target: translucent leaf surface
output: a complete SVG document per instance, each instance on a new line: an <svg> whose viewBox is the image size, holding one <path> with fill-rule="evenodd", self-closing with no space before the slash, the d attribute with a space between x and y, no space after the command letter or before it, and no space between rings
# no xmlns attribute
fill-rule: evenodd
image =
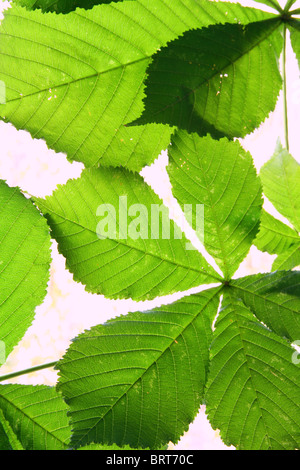
<svg viewBox="0 0 300 470"><path fill-rule="evenodd" d="M262 203L262 193L261 184L254 167L251 155L245 152L238 142L229 142L226 138L216 142L211 137L201 138L196 134L188 134L183 131L178 131L173 137L169 152L170 161L168 169L173 189L173 193L183 208L185 204L192 204L194 208L199 204L204 204L204 244L207 250L214 258L224 273L225 278L230 279L247 253L258 230ZM193 225L196 211L194 209L189 218L189 223Z"/></svg>
<svg viewBox="0 0 300 470"><path fill-rule="evenodd" d="M77 8L91 9L96 5L112 3L116 3L125 0L56 0L54 3L53 0L14 0L14 3L25 7L30 10L40 9L44 12L51 12L62 13L66 14L73 11Z"/></svg>
<svg viewBox="0 0 300 470"><path fill-rule="evenodd" d="M256 246L260 251L267 252L271 254L279 254L283 253L294 244L300 242L300 238L297 232L282 222L263 210L262 212L261 221L258 234L254 242Z"/></svg>
<svg viewBox="0 0 300 470"><path fill-rule="evenodd" d="M46 216L54 237L57 241L59 250L66 257L68 269L73 273L75 280L84 283L88 291L105 295L112 298L130 298L138 300L148 299L178 291L183 291L200 284L219 282L220 277L198 251L189 249L188 241L177 226L168 218L168 211L159 198L140 176L123 169L101 168L84 170L80 178L76 180L70 180L65 186L61 186L49 197L35 201ZM157 213L161 207L163 216ZM109 212L110 220L106 217Z"/></svg>
<svg viewBox="0 0 300 470"><path fill-rule="evenodd" d="M232 281L232 286L235 291L235 295L243 300L244 302L259 319L279 335L284 336L292 340L298 340L300 337L300 272L296 271L285 271L268 274L261 274L249 276Z"/></svg>
<svg viewBox="0 0 300 470"><path fill-rule="evenodd" d="M282 47L282 38L280 28L280 20L275 19L244 25L236 24L214 25L204 28L187 32L156 54L147 71L145 108L141 117L133 124L164 123L204 135L209 133L215 138L225 135L230 138L244 136L255 129L268 115L274 109L281 86L281 79L278 68L278 60Z"/></svg>
<svg viewBox="0 0 300 470"><path fill-rule="evenodd" d="M206 397L206 409L212 426L221 430L221 437L227 445L233 444L239 450L280 450L297 449L300 445L300 368L291 361L294 351L286 342L257 322L252 314L241 301L237 301L225 295L224 299L223 308L219 315L214 333L214 338L211 349L211 358Z"/></svg>
<svg viewBox="0 0 300 470"><path fill-rule="evenodd" d="M14 384L0 386L0 408L6 420L22 445L27 450L63 450L68 448L68 442L70 438L71 430L69 427L67 415L67 407L63 400L53 387L41 386L33 386Z"/></svg>
<svg viewBox="0 0 300 470"><path fill-rule="evenodd" d="M0 236L0 343L1 360L4 352L6 358L21 339L33 321L35 308L42 302L46 294L50 263L50 241L49 230L45 220L31 202L23 196L18 188L11 188L4 181L0 179L0 203L1 213Z"/></svg>
<svg viewBox="0 0 300 470"><path fill-rule="evenodd" d="M28 130L33 137L45 139L49 147L66 153L69 159L83 162L87 166L102 165L125 166L138 171L145 165L151 163L170 142L171 129L155 124L148 126L125 128L125 124L139 117L142 111L143 86L146 70L152 56L160 47L190 28L195 28L218 22L232 21L237 22L241 16L246 23L268 15L258 10L244 9L238 5L225 4L194 0L135 0L96 6L91 10L78 10L67 15L45 14L38 10L29 11L16 5L6 11L0 29L1 38L0 49L0 80L6 84L6 104L0 105L0 115L3 120L11 122L16 128Z"/></svg>
<svg viewBox="0 0 300 470"><path fill-rule="evenodd" d="M264 193L272 203L277 210L290 221L298 232L300 231L300 165L279 143L274 154L270 160L261 168L260 175L263 185Z"/></svg>
<svg viewBox="0 0 300 470"><path fill-rule="evenodd" d="M218 308L219 289L210 289L184 298L174 303L146 312L129 314L95 327L76 338L66 354L57 366L60 371L59 388L70 407L71 424L74 431L72 443L77 447L91 443L115 444L122 446L127 444L134 448L141 447L155 448L171 441L176 442L194 418L201 403L208 365L208 348L212 337L211 325Z"/></svg>

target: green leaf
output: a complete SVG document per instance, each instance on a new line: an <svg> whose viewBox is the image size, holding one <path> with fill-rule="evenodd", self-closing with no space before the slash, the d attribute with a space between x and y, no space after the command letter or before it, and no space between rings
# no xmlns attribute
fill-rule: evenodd
<svg viewBox="0 0 300 470"><path fill-rule="evenodd" d="M272 254L280 254L286 252L290 247L296 243L300 243L300 238L297 232L265 211L263 210L262 212L260 228L254 243L259 250L265 252Z"/></svg>
<svg viewBox="0 0 300 470"><path fill-rule="evenodd" d="M145 109L141 117L132 124L164 123L204 135L210 133L215 139L223 135L230 138L242 137L256 129L275 107L282 82L278 67L278 60L282 47L282 35L279 27L281 23L279 18L253 23L247 25L234 24L216 25L187 32L157 53L147 71Z"/></svg>
<svg viewBox="0 0 300 470"><path fill-rule="evenodd" d="M299 65L299 69L300 67L300 21L295 19L290 19L288 24L289 24L290 37L292 46L297 58Z"/></svg>
<svg viewBox="0 0 300 470"><path fill-rule="evenodd" d="M230 279L248 252L252 242L258 230L262 203L262 193L260 181L256 173L251 155L243 150L238 142L229 142L226 138L216 142L211 137L201 138L196 134L188 134L182 130L174 135L169 151L170 162L168 167L173 193L183 209L185 204L204 204L204 245L208 252L213 256L223 272L226 279ZM188 217L189 223L193 226L195 212Z"/></svg>
<svg viewBox="0 0 300 470"><path fill-rule="evenodd" d="M176 442L194 418L201 403L208 365L208 348L212 337L211 324L217 312L220 288L207 290L195 295L188 296L174 303L144 313L136 312L116 319L95 327L76 338L64 357L57 365L60 375L58 386L70 408L71 423L73 431L72 444L77 447L93 442L111 445L154 448L171 441Z"/></svg>
<svg viewBox="0 0 300 470"><path fill-rule="evenodd" d="M69 159L83 162L87 166L107 165L116 166L122 165L136 171L151 163L170 142L171 129L156 124L139 127L125 128L125 124L137 118L142 113L143 84L147 67L153 54L162 46L188 29L205 26L212 23L230 21L237 22L241 15L247 22L267 16L258 10L244 9L238 5L224 4L195 0L135 0L96 6L91 10L78 10L67 15L45 14L38 10L29 11L16 5L6 11L0 29L1 38L0 49L0 80L6 84L6 104L0 106L0 117L4 120L10 122L18 129L27 129L33 137L45 139L48 146L59 152L66 152Z"/></svg>
<svg viewBox="0 0 300 470"><path fill-rule="evenodd" d="M261 274L249 276L232 281L232 286L234 289L234 293L237 297L242 299L246 306L250 308L257 318L271 328L274 332L291 340L299 340L300 336L300 272L294 271L283 272L285 271L266 274Z"/></svg>
<svg viewBox="0 0 300 470"><path fill-rule="evenodd" d="M300 266L300 240L299 243L290 246L290 248L286 251L280 254L275 260L272 266L272 271L281 270L290 270L294 268L295 267Z"/></svg>
<svg viewBox="0 0 300 470"><path fill-rule="evenodd" d="M112 3L116 3L125 0L55 0L57 1L49 0L13 0L14 3L27 8L29 10L41 9L44 12L53 12L66 14L73 11L77 8L92 9L96 5Z"/></svg>
<svg viewBox="0 0 300 470"><path fill-rule="evenodd" d="M211 349L211 358L206 395L206 408L209 419L214 429L220 429L222 438L227 445L233 444L239 450L286 450L300 448L300 368L291 361L294 351L286 342L257 322L252 314L241 301L235 300L231 295L224 294L223 308L219 315L214 332L214 337Z"/></svg>
<svg viewBox="0 0 300 470"><path fill-rule="evenodd" d="M16 436L12 430L9 424L5 419L2 411L0 408L0 450L24 450L22 446L18 440Z"/></svg>
<svg viewBox="0 0 300 470"><path fill-rule="evenodd" d="M185 237L177 226L168 217L168 210L159 198L138 174L134 174L124 169L100 168L85 169L79 179L70 181L56 190L53 195L44 199L36 199L38 206L45 215L52 230L52 235L57 241L59 250L67 259L67 267L73 274L75 280L84 283L88 291L105 295L111 298L131 298L137 300L149 299L161 295L165 295L178 291L183 291L200 284L219 282L221 278L196 249L190 250ZM156 216L161 206L163 215L159 220Z"/></svg>
<svg viewBox="0 0 300 470"><path fill-rule="evenodd" d="M264 193L278 211L290 221L298 232L300 231L300 166L296 160L289 154L287 150L283 149L279 142L274 154L270 160L261 168L260 175L263 185Z"/></svg>
<svg viewBox="0 0 300 470"><path fill-rule="evenodd" d="M0 340L3 342L0 346L1 359L4 352L6 357L10 354L14 347L21 339L32 322L34 317L34 311L37 305L41 304L46 294L47 284L49 277L50 257L50 241L49 230L45 220L31 202L23 196L18 188L11 188L4 181L0 179L0 203L1 213L0 236Z"/></svg>
<svg viewBox="0 0 300 470"><path fill-rule="evenodd" d="M277 0L253 0L259 3L265 4L266 5L272 8L273 8L279 12L282 12L282 9L280 5Z"/></svg>
<svg viewBox="0 0 300 470"><path fill-rule="evenodd" d="M56 392L55 388L46 386L33 386L14 384L0 385L0 407L6 420L25 450L62 450L67 449L71 433L67 416L67 407L60 395Z"/></svg>

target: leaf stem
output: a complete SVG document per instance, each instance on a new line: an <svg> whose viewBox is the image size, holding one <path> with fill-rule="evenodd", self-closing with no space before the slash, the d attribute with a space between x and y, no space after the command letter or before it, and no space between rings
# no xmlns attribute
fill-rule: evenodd
<svg viewBox="0 0 300 470"><path fill-rule="evenodd" d="M283 37L284 42L283 47L283 86L284 108L284 123L285 131L284 129L285 135L285 144L287 151L289 151L289 147L288 126L288 119L287 98L287 92L286 71L286 43L287 29L286 24L284 24Z"/></svg>
<svg viewBox="0 0 300 470"><path fill-rule="evenodd" d="M8 374L1 376L0 377L0 382L17 377L23 375L27 374L41 370L48 368L54 367L57 363L59 361L54 361L56 362L52 362L36 366L26 369Z"/></svg>

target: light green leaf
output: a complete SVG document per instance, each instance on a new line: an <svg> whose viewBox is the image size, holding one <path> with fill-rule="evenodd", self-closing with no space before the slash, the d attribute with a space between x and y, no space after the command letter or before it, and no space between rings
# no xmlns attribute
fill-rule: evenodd
<svg viewBox="0 0 300 470"><path fill-rule="evenodd" d="M24 450L10 426L8 422L5 419L2 411L0 408L0 450Z"/></svg>
<svg viewBox="0 0 300 470"><path fill-rule="evenodd" d="M272 254L279 254L283 253L289 249L293 244L300 242L300 238L297 232L282 222L263 210L262 212L260 228L254 243L259 250L265 252Z"/></svg>
<svg viewBox="0 0 300 470"><path fill-rule="evenodd" d="M277 0L253 0L259 3L261 3L273 8L279 12L283 11L280 5Z"/></svg>
<svg viewBox="0 0 300 470"><path fill-rule="evenodd" d="M220 288L203 291L199 294L188 296L174 303L144 313L136 312L116 319L95 327L76 338L64 357L57 365L60 375L58 386L70 408L71 423L73 431L72 442L76 448L93 442L111 445L154 448L171 441L176 442L194 418L201 403L208 365L208 350L212 335L211 324L217 312Z"/></svg>
<svg viewBox="0 0 300 470"><path fill-rule="evenodd" d="M256 173L251 155L245 152L238 142L229 142L226 138L216 142L211 137L201 138L196 134L188 134L182 130L174 135L169 151L170 162L167 168L173 189L173 193L183 209L185 204L192 204L194 208L198 204L204 204L204 244L208 252L213 256L223 272L226 279L230 279L248 252L252 242L258 230L262 203L262 191L260 181ZM195 220L195 209L192 214L188 214L188 221L193 227Z"/></svg>
<svg viewBox="0 0 300 470"><path fill-rule="evenodd" d="M16 5L6 11L0 30L0 79L6 85L6 104L0 106L0 118L11 123L17 128L28 130L33 137L45 139L49 147L67 154L69 159L83 162L87 166L101 165L126 166L133 170L140 170L144 165L152 163L161 151L167 147L170 141L171 128L155 124L147 126L126 128L125 124L137 118L142 113L143 84L147 67L153 54L162 46L188 29L205 26L212 23L229 21L236 22L241 18L247 22L266 17L265 13L250 9L244 9L239 5L224 4L195 0L135 0L96 6L91 10L78 10L67 15L45 14L38 10L29 11Z"/></svg>
<svg viewBox="0 0 300 470"><path fill-rule="evenodd" d="M275 19L243 25L237 24L214 25L204 28L187 32L156 54L147 71L145 108L141 117L132 124L164 123L203 135L209 133L215 138L225 135L230 138L243 137L258 127L275 107L282 82L278 67L278 59L282 49L281 20Z"/></svg>
<svg viewBox="0 0 300 470"><path fill-rule="evenodd" d="M189 249L188 241L177 226L168 217L168 211L159 198L138 174L134 174L124 169L101 168L85 169L78 180L70 180L65 186L61 186L47 199L36 199L38 206L45 215L52 230L52 234L58 243L58 249L67 259L67 267L73 274L75 280L84 283L88 291L105 295L111 298L129 298L141 300L185 290L200 284L219 282L221 278L198 251ZM160 207L165 216L156 217ZM106 216L109 211L110 219Z"/></svg>
<svg viewBox="0 0 300 470"><path fill-rule="evenodd" d="M0 206L1 210L0 239L0 342L1 361L4 352L6 357L10 354L14 347L21 339L33 321L35 308L42 302L46 294L50 263L50 241L49 230L45 220L31 202L23 196L18 188L11 188L4 181L0 179Z"/></svg>
<svg viewBox="0 0 300 470"><path fill-rule="evenodd" d="M289 19L289 27L291 43L299 64L299 69L300 67L300 20L293 19ZM299 10L298 13L299 15Z"/></svg>
<svg viewBox="0 0 300 470"><path fill-rule="evenodd" d="M14 384L0 385L0 407L6 420L22 445L25 450L62 450L67 449L71 433L67 416L67 407L60 395L56 392L55 388L46 386L33 386Z"/></svg>
<svg viewBox="0 0 300 470"><path fill-rule="evenodd" d="M283 149L279 142L274 154L270 160L261 168L260 175L263 185L264 193L272 203L277 210L290 221L298 232L300 231L300 166L296 160L289 154L287 150Z"/></svg>
<svg viewBox="0 0 300 470"><path fill-rule="evenodd" d="M211 357L206 396L206 408L209 419L214 429L220 429L222 438L227 445L233 444L238 450L293 450L300 447L300 368L291 361L294 351L286 342L256 321L253 315L242 303L225 294L222 310L219 315L214 332L214 337L211 348Z"/></svg>
<svg viewBox="0 0 300 470"><path fill-rule="evenodd" d="M275 260L272 266L272 271L286 270L290 270L294 268L295 267L300 266L300 240L298 244L291 245L289 249L286 251L280 254Z"/></svg>
<svg viewBox="0 0 300 470"><path fill-rule="evenodd" d="M231 285L234 289L234 293L236 297L242 299L246 306L250 308L257 318L271 328L274 332L291 340L299 340L300 336L300 272L296 271L284 271L267 274L261 274L249 276L232 281Z"/></svg>
<svg viewBox="0 0 300 470"><path fill-rule="evenodd" d="M90 9L94 7L95 5L112 3L116 3L125 0L55 0L57 1L49 0L13 0L14 3L25 7L30 10L40 9L44 12L53 12L66 14L78 8Z"/></svg>

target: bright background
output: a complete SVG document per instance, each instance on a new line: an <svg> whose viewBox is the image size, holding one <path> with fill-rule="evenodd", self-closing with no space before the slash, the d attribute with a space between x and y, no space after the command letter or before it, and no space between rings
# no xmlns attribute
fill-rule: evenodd
<svg viewBox="0 0 300 470"><path fill-rule="evenodd" d="M85 330L115 316L136 310L144 310L178 299L181 295L170 296L149 302L134 302L130 300L115 301L106 299L102 296L87 293L82 285L74 282L71 275L65 268L64 258L57 251L56 244L53 242L51 274L47 295L43 304L37 308L35 320L23 339L9 357L8 361L0 370L1 375L59 359L63 356L72 339ZM17 130L11 125L0 122L0 178L5 179L10 186L17 186L33 195L43 197L52 193L57 184L63 184L70 178L79 177L84 165L77 163L69 163L64 154L58 154L48 149L44 141L32 139L29 133ZM283 100L281 95L276 109L259 129L241 141L245 149L251 152L258 170L273 154L278 136L284 146ZM290 147L290 152L300 163L300 149L298 136L300 117L299 107L300 101L300 89L299 70L294 54L289 45L287 55L288 107ZM180 449L230 449L222 443L217 432L213 431L206 418L203 406L191 427L175 448ZM178 208L172 197L170 184L165 169L167 158L165 151L152 166L144 169L142 173L146 180L171 208L178 212ZM270 270L274 257L260 252L253 246L248 256L242 264L236 276L246 275ZM10 381L25 384L43 384L52 385L56 384L57 374L53 369L47 369L36 373L22 376ZM264 5L248 0L239 2L244 6L251 6L271 11ZM267 201L265 207L273 214L286 222ZM0 7L0 13L7 4L5 1ZM300 0L292 8L300 8ZM286 1L279 0L283 7ZM191 292L199 292L199 287Z"/></svg>

